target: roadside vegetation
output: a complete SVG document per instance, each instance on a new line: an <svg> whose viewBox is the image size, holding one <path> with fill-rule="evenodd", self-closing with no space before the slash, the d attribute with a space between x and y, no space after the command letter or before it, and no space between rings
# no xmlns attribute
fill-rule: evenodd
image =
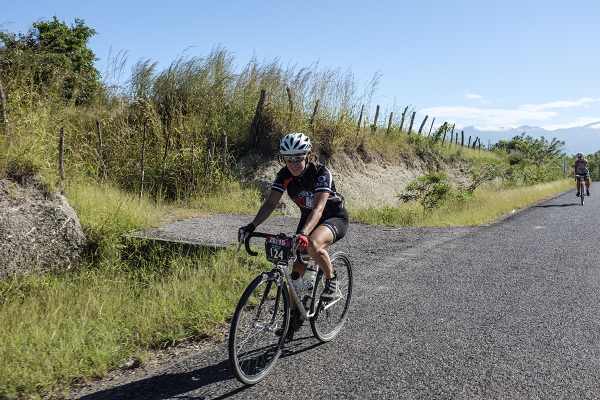
<svg viewBox="0 0 600 400"><path fill-rule="evenodd" d="M0 334L4 343L0 350L0 398L35 397L39 395L59 395L72 384L86 378L98 377L132 359L143 361L147 351L172 345L181 341L219 336L237 301L241 291L264 264L265 260L236 254L233 249L218 252L206 249L189 250L176 246L166 248L138 241L124 242L121 235L134 229L158 225L164 215L176 215L190 211L167 205L157 206L111 187L79 184L68 188L67 193L79 215L88 237L95 239L97 244L88 262L75 271L37 276L15 277L0 281ZM204 198L205 204L216 204L218 198Z"/></svg>
<svg viewBox="0 0 600 400"><path fill-rule="evenodd" d="M95 30L78 19L72 26L53 18L33 24L32 30L24 34L0 32L0 178L39 174L50 190L62 190L79 215L88 243L86 262L75 271L0 280L0 334L5 343L0 349L0 399L60 394L75 382L100 377L132 357L143 360L145 352L185 340L219 335L242 290L265 260L237 255L232 251L197 250L190 254L177 247L159 248L148 244L123 240L123 234L174 219L222 211L222 213L255 213L262 201L258 188L241 184L241 170L254 168L257 158L268 158L283 131L309 131L323 157L345 152L366 160L400 161L408 165L420 160L432 168L400 194L401 206L380 209L355 208L350 211L354 220L382 225L440 226L480 224L564 189L560 143L521 136L498 144L489 150L459 145L457 133L449 123L409 129L410 109L395 112L390 124L362 107L369 104L378 85L378 75L362 89L349 73L313 67L285 68L280 62L261 63L253 59L243 67L235 69L233 57L226 49L216 48L206 57L180 58L162 71L150 60L140 61L126 80L123 55L117 54L103 76L93 67L94 55L86 45ZM461 163L470 167L471 183L462 188L451 184L440 166ZM57 168L58 138L62 129L65 139L65 180L60 180Z"/></svg>

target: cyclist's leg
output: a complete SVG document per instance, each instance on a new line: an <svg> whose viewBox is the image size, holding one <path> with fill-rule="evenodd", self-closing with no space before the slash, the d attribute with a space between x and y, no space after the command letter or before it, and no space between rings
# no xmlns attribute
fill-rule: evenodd
<svg viewBox="0 0 600 400"><path fill-rule="evenodd" d="M586 189L586 193L589 197L589 190L591 186L591 181L589 173L587 176L586 174L585 181Z"/></svg>
<svg viewBox="0 0 600 400"><path fill-rule="evenodd" d="M313 257L319 266L323 271L327 279L331 278L334 272L331 263L327 249L332 244L344 237L348 228L348 218L345 212L340 216L332 217L322 220L315 230L311 233L310 238L309 254Z"/></svg>
<svg viewBox="0 0 600 400"><path fill-rule="evenodd" d="M292 279L303 276L305 271L305 266L301 261L297 260L294 264L292 270ZM299 221L296 231L297 235L303 228L307 218L307 216L302 216Z"/></svg>
<svg viewBox="0 0 600 400"><path fill-rule="evenodd" d="M334 241L334 235L330 228L325 225L321 224L314 229L310 235L310 241L308 249L307 248L309 254L323 271L327 279L331 278L333 274L333 269L327 249Z"/></svg>

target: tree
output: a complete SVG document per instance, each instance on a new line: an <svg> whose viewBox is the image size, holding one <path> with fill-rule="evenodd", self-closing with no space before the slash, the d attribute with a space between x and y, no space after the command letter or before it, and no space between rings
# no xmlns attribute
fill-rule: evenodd
<svg viewBox="0 0 600 400"><path fill-rule="evenodd" d="M534 138L523 133L514 137L510 140L501 140L492 147L493 150L500 150L512 155L517 159L525 159L535 163L543 163L562 155L564 143L555 138L548 140L544 137Z"/></svg>
<svg viewBox="0 0 600 400"><path fill-rule="evenodd" d="M87 47L88 41L97 32L86 24L80 19L75 19L75 23L70 27L65 23L53 16L52 20L35 22L27 34L0 33L0 69L7 78L22 74L24 68L31 73L28 77L41 92L46 92L54 85L59 84L62 96L65 100L74 101L78 104L90 103L100 86L100 75L93 64L96 58L92 50Z"/></svg>

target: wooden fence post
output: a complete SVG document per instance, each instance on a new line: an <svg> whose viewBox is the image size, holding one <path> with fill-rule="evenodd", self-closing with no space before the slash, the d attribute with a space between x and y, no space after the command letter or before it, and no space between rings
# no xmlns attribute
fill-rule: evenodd
<svg viewBox="0 0 600 400"><path fill-rule="evenodd" d="M428 115L426 115L419 128L418 132L419 136L422 132L424 126L428 118Z"/></svg>
<svg viewBox="0 0 600 400"><path fill-rule="evenodd" d="M406 106L403 111L401 116L400 127L399 126L400 132L402 132L403 126L405 120L405 116L408 108L408 106Z"/></svg>
<svg viewBox="0 0 600 400"><path fill-rule="evenodd" d="M251 143L255 148L260 144L259 135L259 129L260 121L266 97L266 90L261 88L260 96L255 112L255 114L251 126L251 136L252 134Z"/></svg>
<svg viewBox="0 0 600 400"><path fill-rule="evenodd" d="M435 120L435 116L432 120L429 131L427 136L430 137L432 130Z"/></svg>
<svg viewBox="0 0 600 400"><path fill-rule="evenodd" d="M380 105L377 105L376 107L376 111L373 124L372 123L371 130L374 134L375 133L377 129L377 126L380 109Z"/></svg>
<svg viewBox="0 0 600 400"><path fill-rule="evenodd" d="M163 136L165 140L164 152L162 161L159 191L160 192L156 194L162 196L162 192L164 184L164 178L166 167L166 163L170 147L170 136L171 136L169 127L167 126L165 121L163 121Z"/></svg>
<svg viewBox="0 0 600 400"><path fill-rule="evenodd" d="M364 107L364 103L361 107L361 108L357 125L357 134L360 131L361 125L363 119Z"/></svg>
<svg viewBox="0 0 600 400"><path fill-rule="evenodd" d="M226 165L228 161L228 137L226 132L224 132L223 135L223 164Z"/></svg>
<svg viewBox="0 0 600 400"><path fill-rule="evenodd" d="M6 94L2 83L0 80L0 106L1 110L0 117L0 121L3 126L5 135L8 139L10 136L10 130L8 120L8 116L7 105Z"/></svg>
<svg viewBox="0 0 600 400"><path fill-rule="evenodd" d="M99 120L96 120L97 144L97 150L100 167L100 176L101 182L105 181L107 177L107 172L106 163L104 157L104 152L103 139L102 135L101 126Z"/></svg>
<svg viewBox="0 0 600 400"><path fill-rule="evenodd" d="M309 123L312 130L314 131L314 122L318 111L319 105L319 99L317 99L314 107L313 112L311 116L310 121Z"/></svg>
<svg viewBox="0 0 600 400"><path fill-rule="evenodd" d="M442 145L444 145L446 139L447 131L447 126L446 129L445 128L442 141Z"/></svg>
<svg viewBox="0 0 600 400"><path fill-rule="evenodd" d="M59 139L59 153L58 166L60 183L60 187L61 193L64 189L64 181L65 177L64 168L64 128L62 127L60 128Z"/></svg>
<svg viewBox="0 0 600 400"><path fill-rule="evenodd" d="M145 147L147 131L147 122L148 124L147 118L144 122L142 140L141 152L140 163L140 188L139 197L140 201L143 196L144 187L145 169Z"/></svg>
<svg viewBox="0 0 600 400"><path fill-rule="evenodd" d="M290 114L293 113L294 108L293 99L291 88L290 88L286 86L286 91L288 99L288 105L289 109L288 110Z"/></svg>
<svg viewBox="0 0 600 400"><path fill-rule="evenodd" d="M288 87L286 85L286 89L288 100L288 131L290 128L289 124L290 125L293 115L294 108L292 90Z"/></svg>
<svg viewBox="0 0 600 400"><path fill-rule="evenodd" d="M469 135L468 142L468 143L467 147L470 148L471 146L471 135Z"/></svg>
<svg viewBox="0 0 600 400"><path fill-rule="evenodd" d="M465 131L461 130L461 147L464 147L464 132Z"/></svg>
<svg viewBox="0 0 600 400"><path fill-rule="evenodd" d="M391 128L393 116L393 112L391 112L389 117L387 131L386 130L386 135L389 135Z"/></svg>
<svg viewBox="0 0 600 400"><path fill-rule="evenodd" d="M196 129L193 129L192 133L191 154L191 158L189 170L190 170L190 189L194 191L197 185L196 170L196 149L197 137L197 133Z"/></svg>
<svg viewBox="0 0 600 400"><path fill-rule="evenodd" d="M451 135L450 139L449 144L453 144L454 142L454 132L452 129L451 134Z"/></svg>
<svg viewBox="0 0 600 400"><path fill-rule="evenodd" d="M414 120L416 113L417 112L413 111L410 122L408 132L409 136L411 134L414 121Z"/></svg>

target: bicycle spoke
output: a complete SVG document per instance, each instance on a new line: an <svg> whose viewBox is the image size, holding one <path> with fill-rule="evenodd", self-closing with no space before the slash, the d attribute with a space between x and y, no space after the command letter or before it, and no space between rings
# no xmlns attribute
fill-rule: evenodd
<svg viewBox="0 0 600 400"><path fill-rule="evenodd" d="M235 313L230 332L229 345L230 359L232 363L233 371L238 379L245 383L255 383L266 375L281 353L282 338L274 333L278 328L284 326L288 312L288 304L279 285L276 280L263 275L255 279L245 291Z"/></svg>

